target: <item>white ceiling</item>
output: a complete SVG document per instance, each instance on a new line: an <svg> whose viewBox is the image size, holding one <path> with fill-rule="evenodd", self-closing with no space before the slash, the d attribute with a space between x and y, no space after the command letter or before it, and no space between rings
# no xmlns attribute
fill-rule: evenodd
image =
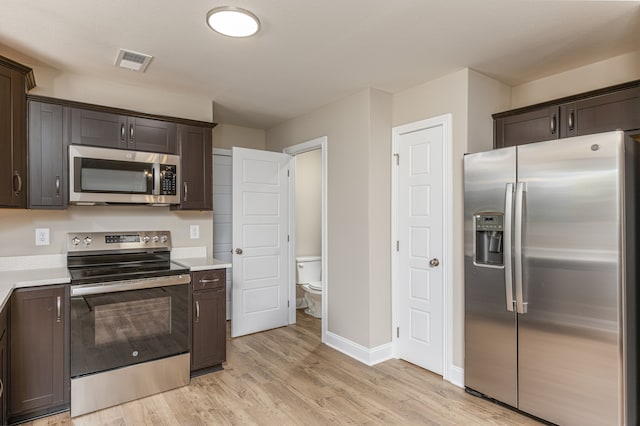
<svg viewBox="0 0 640 426"><path fill-rule="evenodd" d="M139 86L159 87L207 95L215 102L214 119L219 122L258 128L267 128L368 87L372 87L394 93L468 66L512 86L631 51L640 49L640 1L444 0L210 0L3 0L0 4L0 53L3 45L30 57L35 62L63 72L78 73ZM211 31L205 24L206 12L220 5L233 5L249 9L260 18L262 26L257 36L246 39L231 39ZM113 63L120 47L152 55L154 59L143 75L114 67Z"/></svg>

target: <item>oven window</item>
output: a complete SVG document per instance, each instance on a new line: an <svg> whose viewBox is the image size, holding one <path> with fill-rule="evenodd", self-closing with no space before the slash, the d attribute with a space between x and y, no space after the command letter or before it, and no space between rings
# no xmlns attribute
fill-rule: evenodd
<svg viewBox="0 0 640 426"><path fill-rule="evenodd" d="M122 302L103 305L95 307L95 345L99 346L117 343L124 343L135 340L171 334L171 297L161 297L144 300Z"/></svg>
<svg viewBox="0 0 640 426"><path fill-rule="evenodd" d="M76 175L74 183L76 192L124 193L127 194L151 194L153 185L152 164L87 158L75 158L76 163L75 167L81 172Z"/></svg>
<svg viewBox="0 0 640 426"><path fill-rule="evenodd" d="M71 296L71 377L76 377L181 354L188 352L189 303L188 298L188 284L108 293L86 296Z"/></svg>

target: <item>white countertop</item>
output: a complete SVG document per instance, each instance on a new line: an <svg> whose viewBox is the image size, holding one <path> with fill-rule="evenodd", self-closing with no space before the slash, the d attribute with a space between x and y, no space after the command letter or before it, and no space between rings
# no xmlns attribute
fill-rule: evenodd
<svg viewBox="0 0 640 426"><path fill-rule="evenodd" d="M191 271L197 271L228 268L232 267L233 264L219 260L210 256L205 257L201 257L183 258L173 259L173 261L181 264L185 266L190 268Z"/></svg>
<svg viewBox="0 0 640 426"><path fill-rule="evenodd" d="M30 256L8 257L0 258L0 309L3 308L8 301L12 291L14 288L38 286L70 283L70 277L66 265L66 260L64 256Z"/></svg>

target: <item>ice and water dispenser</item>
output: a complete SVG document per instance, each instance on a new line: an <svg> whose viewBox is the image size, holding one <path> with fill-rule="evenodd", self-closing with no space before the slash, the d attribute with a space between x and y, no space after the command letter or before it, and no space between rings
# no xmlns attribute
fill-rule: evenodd
<svg viewBox="0 0 640 426"><path fill-rule="evenodd" d="M479 266L492 267L504 267L503 246L503 234L504 216L502 213L490 212L483 212L474 214L474 233L475 231L474 264Z"/></svg>

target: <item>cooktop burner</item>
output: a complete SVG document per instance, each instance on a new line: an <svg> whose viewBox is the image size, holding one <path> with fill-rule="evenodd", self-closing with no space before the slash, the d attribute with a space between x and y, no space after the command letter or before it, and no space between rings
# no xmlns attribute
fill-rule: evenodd
<svg viewBox="0 0 640 426"><path fill-rule="evenodd" d="M143 232L125 232L68 234L68 250L67 263L71 278L71 285L77 285L128 280L185 274L189 274L189 268L170 260L170 231L145 231Z"/></svg>

